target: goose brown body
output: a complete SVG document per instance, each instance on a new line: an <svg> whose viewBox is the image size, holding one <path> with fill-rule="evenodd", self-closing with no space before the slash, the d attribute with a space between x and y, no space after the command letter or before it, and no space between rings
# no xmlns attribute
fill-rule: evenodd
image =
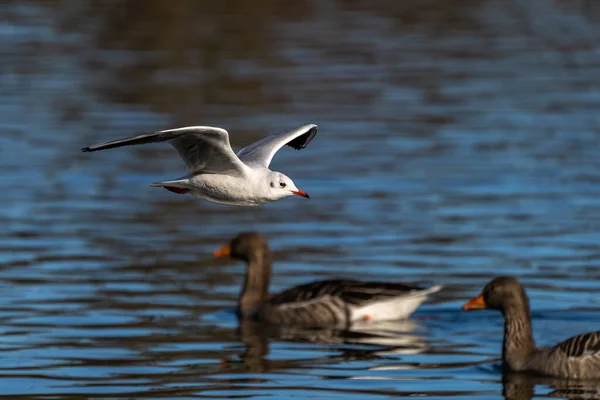
<svg viewBox="0 0 600 400"><path fill-rule="evenodd" d="M438 291L440 286L429 288L399 283L379 282L339 279L318 281L291 288L269 297L268 290L271 276L272 256L265 238L256 232L240 233L226 246L214 252L214 256L227 256L247 262L247 272L238 303L238 315L240 319L253 319L275 324L317 326L347 326L358 320L406 319L425 299L428 294Z"/></svg>
<svg viewBox="0 0 600 400"><path fill-rule="evenodd" d="M600 378L600 331L581 334L566 340L553 347L545 348L537 348L533 338L529 302L524 288L515 277L508 276L502 276L494 279L485 286L481 294L468 302L463 306L463 310L491 309L498 310L504 315L504 334L502 352L503 369L514 371L525 371L548 376L576 379L595 379Z"/></svg>

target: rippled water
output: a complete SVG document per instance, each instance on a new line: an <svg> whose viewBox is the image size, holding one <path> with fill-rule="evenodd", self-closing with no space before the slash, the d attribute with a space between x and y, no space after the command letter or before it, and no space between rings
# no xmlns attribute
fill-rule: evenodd
<svg viewBox="0 0 600 400"><path fill-rule="evenodd" d="M147 1L20 1L2 5L0 83L0 189L3 200L0 210L0 394L10 398L202 398L206 397L307 398L459 397L475 399L594 396L594 386L502 375L498 366L503 322L497 312L460 313L460 306L496 274L515 274L526 284L532 301L535 337L544 346L581 332L599 329L600 240L600 85L599 8L595 1L339 1L249 2ZM245 270L241 263L211 259L211 251L242 230L258 230L269 238L276 260L272 291L320 278L339 277L438 283L447 286L410 319L352 332L281 330L250 325L238 326L233 310ZM182 162L168 145L144 146L83 155L78 149L87 145L144 131L194 124L215 125L229 129L234 146L242 146L267 134L307 123L319 124L319 134L305 151L281 150L271 166L289 175L312 199L291 198L256 208L228 208L148 187L148 183L182 175Z"/></svg>

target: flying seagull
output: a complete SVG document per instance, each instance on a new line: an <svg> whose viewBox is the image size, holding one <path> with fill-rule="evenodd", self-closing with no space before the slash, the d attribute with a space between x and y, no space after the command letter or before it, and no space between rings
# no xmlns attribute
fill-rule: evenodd
<svg viewBox="0 0 600 400"><path fill-rule="evenodd" d="M308 194L297 188L292 180L284 174L268 169L269 165L276 152L286 144L296 150L304 149L317 134L318 125L308 124L289 131L273 134L247 146L235 154L230 145L228 133L224 128L206 126L192 126L160 131L102 143L83 148L84 153L125 146L159 142L168 142L177 150L187 166L188 174L178 179L154 183L149 186L161 187L178 194L190 194L220 204L243 206L255 206L295 195L309 198Z"/></svg>

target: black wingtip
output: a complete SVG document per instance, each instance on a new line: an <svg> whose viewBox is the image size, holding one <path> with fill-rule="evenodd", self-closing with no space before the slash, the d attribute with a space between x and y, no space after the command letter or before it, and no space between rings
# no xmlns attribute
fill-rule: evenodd
<svg viewBox="0 0 600 400"><path fill-rule="evenodd" d="M289 146L296 150L300 150L305 148L313 139L316 135L318 128L317 126L313 126L305 133L289 142L288 145Z"/></svg>
<svg viewBox="0 0 600 400"><path fill-rule="evenodd" d="M83 152L89 152L92 150L88 147L85 147L80 150Z"/></svg>

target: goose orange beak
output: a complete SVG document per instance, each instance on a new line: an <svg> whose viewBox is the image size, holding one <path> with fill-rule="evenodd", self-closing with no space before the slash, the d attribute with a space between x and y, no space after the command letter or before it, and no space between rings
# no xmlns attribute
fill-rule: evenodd
<svg viewBox="0 0 600 400"><path fill-rule="evenodd" d="M486 304L484 299L483 294L480 295L470 300L462 306L462 311L478 310L485 309L486 309Z"/></svg>
<svg viewBox="0 0 600 400"><path fill-rule="evenodd" d="M231 252L231 247L230 245L226 245L214 251L213 254L214 257L226 257L230 256Z"/></svg>
<svg viewBox="0 0 600 400"><path fill-rule="evenodd" d="M296 190L298 191L292 191L293 194L299 196L305 197L306 198L310 198L310 196L305 192L301 190Z"/></svg>

